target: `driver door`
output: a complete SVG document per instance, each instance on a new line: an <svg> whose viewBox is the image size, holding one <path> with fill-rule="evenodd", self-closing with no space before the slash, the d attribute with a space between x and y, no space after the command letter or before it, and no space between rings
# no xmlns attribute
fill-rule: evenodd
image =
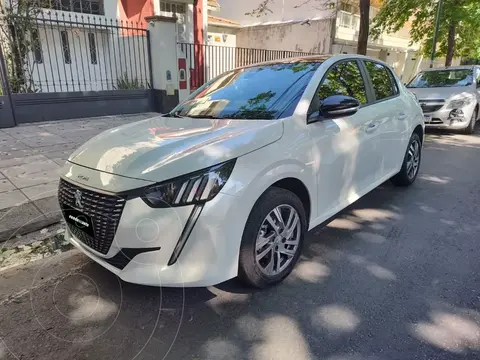
<svg viewBox="0 0 480 360"><path fill-rule="evenodd" d="M381 157L375 152L372 138L376 130L371 110L368 106L370 96L366 84L365 77L361 70L359 63L356 59L338 61L327 72L319 85L315 96L310 106L309 115L319 110L323 100L332 95L343 95L352 97L358 100L362 106L354 115L332 118L324 118L308 125L314 146L314 157L320 160L316 175L318 191L318 213L320 217L326 218L358 199L364 189L375 182L376 170Z"/></svg>

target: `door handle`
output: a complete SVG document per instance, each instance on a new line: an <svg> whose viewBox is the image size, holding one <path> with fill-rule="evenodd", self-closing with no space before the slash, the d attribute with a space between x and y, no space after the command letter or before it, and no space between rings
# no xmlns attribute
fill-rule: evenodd
<svg viewBox="0 0 480 360"><path fill-rule="evenodd" d="M369 123L366 128L365 131L367 133L372 133L378 128L378 124L376 123Z"/></svg>
<svg viewBox="0 0 480 360"><path fill-rule="evenodd" d="M400 113L400 115L399 113L397 117L398 119L399 120L405 120L407 117L408 116L404 113Z"/></svg>

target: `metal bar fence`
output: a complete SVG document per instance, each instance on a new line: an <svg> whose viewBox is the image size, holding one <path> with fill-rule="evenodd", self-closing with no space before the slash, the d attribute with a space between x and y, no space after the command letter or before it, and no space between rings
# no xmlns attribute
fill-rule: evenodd
<svg viewBox="0 0 480 360"><path fill-rule="evenodd" d="M100 16L52 11L44 11L29 19L18 15L0 18L0 44L5 55L8 78L11 92L16 93L91 91L133 89L145 89L151 87L151 67L147 31L144 23L124 22Z"/></svg>
<svg viewBox="0 0 480 360"><path fill-rule="evenodd" d="M190 85L191 90L198 88L206 82L225 72L238 67L250 65L257 63L301 56L316 55L315 53L292 51L274 50L234 47L188 43L178 43L179 49L179 57L185 57L189 73Z"/></svg>

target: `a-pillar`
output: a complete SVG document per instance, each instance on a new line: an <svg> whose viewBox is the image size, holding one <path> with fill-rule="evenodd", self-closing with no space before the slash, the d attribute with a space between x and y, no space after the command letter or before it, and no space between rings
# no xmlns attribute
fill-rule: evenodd
<svg viewBox="0 0 480 360"><path fill-rule="evenodd" d="M179 92L178 69L176 35L176 23L177 19L173 17L157 16L145 17L145 19L148 23L148 33L150 53L150 63L152 75L152 104L154 110L161 113L165 113L173 109L179 103Z"/></svg>

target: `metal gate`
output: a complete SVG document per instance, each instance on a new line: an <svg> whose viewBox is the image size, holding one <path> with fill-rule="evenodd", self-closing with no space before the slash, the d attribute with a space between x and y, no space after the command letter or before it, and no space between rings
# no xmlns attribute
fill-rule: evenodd
<svg viewBox="0 0 480 360"><path fill-rule="evenodd" d="M2 49L0 43L0 128L11 127L16 125L14 113L8 80L5 60L4 58Z"/></svg>
<svg viewBox="0 0 480 360"><path fill-rule="evenodd" d="M149 59L151 55L148 40L146 23L104 18L85 13L76 13L74 8L71 12L61 11L41 11L30 16L16 14L0 17L0 46L4 55L0 55L0 127L9 127L24 123L121 114L148 112L152 110L151 97L152 78Z"/></svg>

